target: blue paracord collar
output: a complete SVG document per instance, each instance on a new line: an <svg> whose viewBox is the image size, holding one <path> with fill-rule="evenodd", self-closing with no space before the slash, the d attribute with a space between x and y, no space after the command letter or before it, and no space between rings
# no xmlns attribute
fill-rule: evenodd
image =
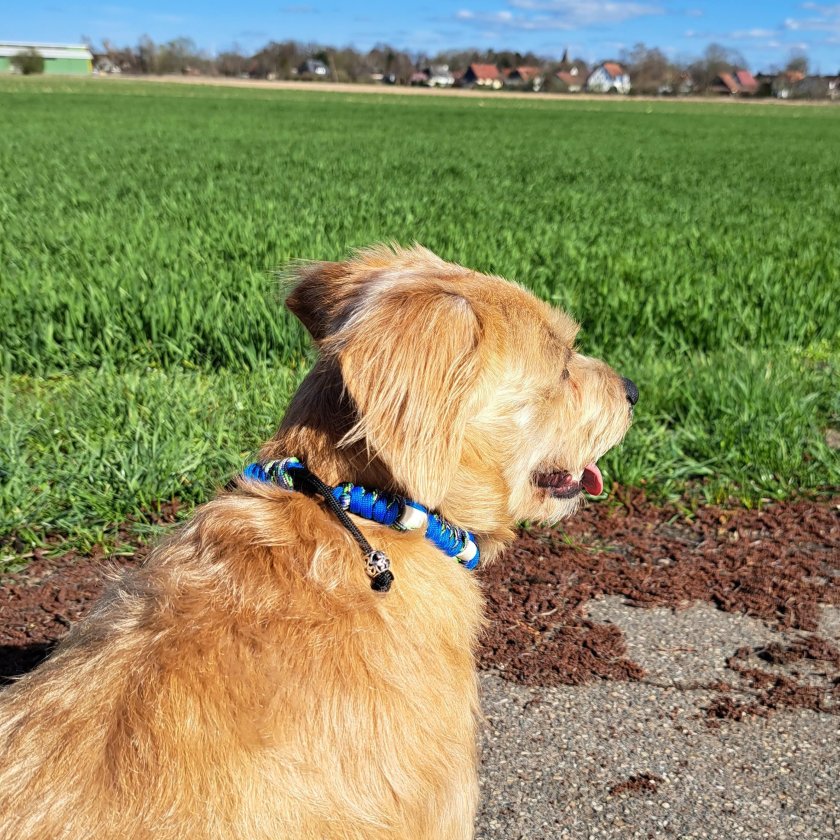
<svg viewBox="0 0 840 840"><path fill-rule="evenodd" d="M450 523L438 514L427 510L424 506L412 500L374 490L368 490L362 486L350 483L344 483L330 489L332 496L344 511L400 531L425 529L425 537L445 554L455 559L467 569L475 569L479 562L480 554L476 538L469 532ZM273 483L292 491L299 490L295 485L295 473L309 472L298 458L291 457L265 463L253 463L247 466L243 472L244 478Z"/></svg>

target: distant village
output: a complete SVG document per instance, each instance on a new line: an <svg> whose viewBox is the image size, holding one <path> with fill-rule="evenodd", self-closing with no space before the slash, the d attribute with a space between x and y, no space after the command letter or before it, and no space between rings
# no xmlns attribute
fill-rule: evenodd
<svg viewBox="0 0 840 840"><path fill-rule="evenodd" d="M828 75L809 73L807 56L794 54L785 64L753 74L738 52L712 43L701 57L683 66L671 62L661 50L640 44L616 58L591 64L564 51L560 59L553 60L511 51L450 51L431 58L381 45L365 53L351 48L338 49L295 42L272 42L250 56L235 48L212 57L198 49L190 39L183 38L157 45L145 36L136 46L118 48L106 40L98 48L91 43L64 44L0 41L0 73L35 73L79 75L150 74L206 75L269 80L330 81L447 88L617 95L689 96L693 94L788 99L840 100L840 74Z"/></svg>

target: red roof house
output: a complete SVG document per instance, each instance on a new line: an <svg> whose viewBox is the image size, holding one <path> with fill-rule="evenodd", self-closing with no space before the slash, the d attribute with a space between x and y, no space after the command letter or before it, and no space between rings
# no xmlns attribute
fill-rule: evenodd
<svg viewBox="0 0 840 840"><path fill-rule="evenodd" d="M747 94L753 94L757 92L758 88L758 82L748 70L741 69L736 71L735 76L742 93Z"/></svg>
<svg viewBox="0 0 840 840"><path fill-rule="evenodd" d="M494 65L472 63L464 73L461 81L464 86L478 86L491 87L498 90L502 85L502 77L498 68Z"/></svg>
<svg viewBox="0 0 840 840"><path fill-rule="evenodd" d="M737 70L733 73L720 73L712 83L711 90L718 93L734 95L752 95L757 92L759 86L757 81L748 70Z"/></svg>
<svg viewBox="0 0 840 840"><path fill-rule="evenodd" d="M527 82L531 81L540 75L540 68L533 66L519 66L521 67L512 68L507 74L507 79L514 81L518 81Z"/></svg>
<svg viewBox="0 0 840 840"><path fill-rule="evenodd" d="M604 69L608 72L611 77L616 78L621 76L625 74L624 68L619 64L615 62L605 62L603 65Z"/></svg>
<svg viewBox="0 0 840 840"><path fill-rule="evenodd" d="M555 75L561 84L561 89L571 93L581 92L585 80L583 76L577 73L566 71L558 71Z"/></svg>

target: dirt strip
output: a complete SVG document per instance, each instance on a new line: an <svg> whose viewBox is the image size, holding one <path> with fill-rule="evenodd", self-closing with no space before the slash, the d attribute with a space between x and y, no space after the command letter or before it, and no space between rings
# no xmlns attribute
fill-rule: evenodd
<svg viewBox="0 0 840 840"><path fill-rule="evenodd" d="M324 93L363 94L470 98L475 99L527 99L533 102L546 101L578 101L612 103L626 102L694 103L748 105L770 105L782 107L824 107L835 103L828 100L785 100L769 97L696 96L680 97L625 96L585 93L562 93L472 89L466 88L430 88L422 86L391 85L370 83L317 82L247 79L213 76L171 75L136 75L121 74L112 76L98 76L98 80L110 82L133 81L273 90Z"/></svg>
<svg viewBox="0 0 840 840"><path fill-rule="evenodd" d="M612 597L634 607L666 607L677 611L703 601L726 613L750 616L786 633L786 644L734 649L727 663L731 678L696 687L717 691L717 698L705 711L709 722L768 714L782 708L806 708L819 713L837 713L840 703L840 652L832 642L817 635L822 605L840 605L840 499L771 505L761 510L701 507L690 516L676 508L651 505L639 491L617 490L611 503L593 503L560 528L523 530L503 559L480 573L487 598L490 623L479 654L480 666L518 684L536 686L577 685L599 680L645 681L646 671L628 656L624 634L616 624L591 619L586 605ZM73 551L56 558L37 550L27 569L2 581L3 604L0 613L0 678L9 678L34 666L87 610L103 589L106 569L140 563L146 550L139 546L133 555L105 557L100 549L83 556ZM157 520L173 520L178 508L170 502Z"/></svg>

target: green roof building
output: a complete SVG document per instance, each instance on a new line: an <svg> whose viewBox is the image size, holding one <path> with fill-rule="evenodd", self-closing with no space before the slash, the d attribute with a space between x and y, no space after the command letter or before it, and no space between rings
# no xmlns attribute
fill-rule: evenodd
<svg viewBox="0 0 840 840"><path fill-rule="evenodd" d="M85 44L43 44L45 43L0 41L0 74L14 72L12 58L20 53L35 49L44 59L44 74L85 75L92 73L93 61L93 55Z"/></svg>

